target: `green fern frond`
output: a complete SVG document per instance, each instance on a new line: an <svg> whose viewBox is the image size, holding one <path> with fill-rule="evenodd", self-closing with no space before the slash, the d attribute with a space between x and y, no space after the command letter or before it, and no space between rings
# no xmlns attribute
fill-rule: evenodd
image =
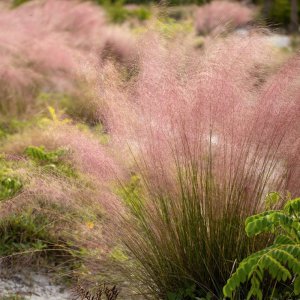
<svg viewBox="0 0 300 300"><path fill-rule="evenodd" d="M257 217L250 220L246 221L246 227L245 229L248 236L253 236L259 234L263 232L268 232L272 231L277 227L279 226L288 231L292 230L292 225L294 221L292 217L278 211L270 211L268 214L264 214L256 215Z"/></svg>
<svg viewBox="0 0 300 300"><path fill-rule="evenodd" d="M286 235L282 234L281 234L277 236L274 242L274 244L295 244L295 241L290 237Z"/></svg>
<svg viewBox="0 0 300 300"><path fill-rule="evenodd" d="M295 214L296 214L298 218L298 216L300 212L300 198L295 198L295 199L288 201L286 205L284 206L284 210L286 213L290 215Z"/></svg>
<svg viewBox="0 0 300 300"><path fill-rule="evenodd" d="M236 271L227 282L223 289L224 296L228 297L232 297L232 293L244 283L252 277L254 276L257 281L255 285L259 286L262 281L265 270L270 274L272 278L278 281L285 281L293 278L291 272L297 275L300 275L300 244L295 245L274 245L256 253L243 260Z"/></svg>
<svg viewBox="0 0 300 300"><path fill-rule="evenodd" d="M272 232L278 234L273 244L268 247L249 256L242 261L236 271L229 279L223 289L224 296L231 298L235 290L241 287L241 285L247 281L251 281L251 287L248 293L247 298L263 299L263 293L261 287L266 272L274 280L278 282L285 282L288 280L292 280L295 295L300 295L300 224L298 216L300 212L300 198L295 199L288 201L283 210L273 210L264 212L247 218L245 225L245 229L248 236L253 236L265 232Z"/></svg>
<svg viewBox="0 0 300 300"><path fill-rule="evenodd" d="M294 285L294 291L295 295L299 295L300 293L300 276L298 276L295 278Z"/></svg>

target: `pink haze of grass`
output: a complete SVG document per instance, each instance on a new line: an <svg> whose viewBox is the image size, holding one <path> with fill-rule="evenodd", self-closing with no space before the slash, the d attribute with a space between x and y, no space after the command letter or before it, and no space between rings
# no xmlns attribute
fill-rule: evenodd
<svg viewBox="0 0 300 300"><path fill-rule="evenodd" d="M244 5L237 2L221 1L213 1L200 7L199 7L196 13L196 28L199 33L209 33L219 27L229 25L236 27L242 26L248 23L253 20L254 14L253 10L249 8Z"/></svg>
<svg viewBox="0 0 300 300"><path fill-rule="evenodd" d="M300 55L294 56L270 76L256 74L259 78L252 78L255 67L261 64L269 65L268 56L272 54L264 42L264 36L254 35L245 38L232 36L219 42L208 45L201 55L178 45L170 47L157 37L148 38L140 52L140 70L123 102L126 109L118 111L118 105L114 105L111 120L111 130L118 142L124 138L135 158L134 169L139 179L138 201L133 194L132 204L129 208L130 219L126 218L121 223L125 231L123 238L134 257L141 263L132 270L150 293L159 293L162 299L171 290L176 290L188 282L196 285L204 296L209 290L217 299L221 297L221 289L232 271L235 260L241 261L244 257L266 245L267 240L253 241L246 236L244 228L245 218L263 210L265 206L264 198L270 191L279 191L285 196L288 190L294 197L300 194L300 184L297 178L300 170L299 159L300 75ZM131 118L120 119L121 114L128 116L129 109ZM263 79L259 85L256 79Z"/></svg>
<svg viewBox="0 0 300 300"><path fill-rule="evenodd" d="M211 44L202 56L185 51L184 47L166 47L156 37L145 41L141 50L139 74L132 84L126 97L121 97L123 105L117 105L112 101L108 122L114 135L125 142L137 156L143 155L142 161L146 162L146 171L159 182L171 171L176 159L182 162L194 160L201 170L201 159L206 156L208 151L212 151L214 159L214 175L224 187L239 184L252 196L263 197L269 190L290 190L295 195L300 192L299 182L293 176L299 173L299 125L296 119L300 117L299 80L299 56L294 57L273 75L265 78L266 82L257 87L255 78L251 78L252 71L260 64L268 64L269 55L274 55L265 43L264 37L256 34L247 38L230 37L219 43Z"/></svg>
<svg viewBox="0 0 300 300"><path fill-rule="evenodd" d="M0 69L0 92L1 96L0 111L18 113L28 111L34 106L37 96L42 92L51 93L55 92L84 97L79 90L79 82L86 79L85 66L89 66L89 72L95 73L101 70L104 54L108 52L115 57L126 63L135 57L135 41L126 30L110 28L106 23L105 16L100 7L87 2L48 0L49 1L31 1L13 10L5 8L0 8L0 52L1 56ZM86 77L96 77L96 74L90 74Z"/></svg>
<svg viewBox="0 0 300 300"><path fill-rule="evenodd" d="M266 78L257 87L257 78L250 77L257 65L268 65L270 51L265 46L263 36L255 35L244 38L234 36L208 45L201 55L177 41L169 44L157 36L148 34L138 49L139 68L131 80L124 82L111 62L100 68L98 86L99 102L103 105L102 118L112 140L110 146L101 146L94 137L68 125L51 129L47 132L31 134L27 140L21 138L18 145L10 143L14 153L18 146L21 153L27 145L45 145L47 149L68 148L71 153L69 159L76 168L95 179L95 184L104 191L99 201L110 214L123 207L102 183L107 183L119 176L121 168L110 151L116 151L125 164L146 178L150 195L167 194L176 208L180 187L178 173L183 176L185 189L191 189L192 174L196 174L199 181L199 199L205 204L206 197L210 199L203 188L203 181L209 172L218 187L213 193L212 212L206 212L211 221L227 215L226 211L234 212L229 217L245 217L261 208L264 195L270 191L289 191L295 196L300 194L299 175L300 171L299 160L300 141L299 137L300 97L300 56L293 57L272 76ZM42 5L32 3L13 11L1 12L0 25L6 30L0 31L1 51L4 57L1 68L1 92L6 94L8 99L15 99L14 93L24 97L25 101L33 101L33 90L42 88L49 89L54 85L56 89L67 90L66 86L74 87L71 79L81 62L87 59L93 73L93 66L102 58L94 54L104 48L102 41L97 38L104 27L102 12L94 9L87 3L75 4L65 1L49 1ZM70 200L74 192L71 187L61 188L61 183L53 180L53 186L60 186L53 198L61 201L67 193ZM32 193L50 194L54 191L41 179L32 187ZM155 202L150 201L148 207L154 222L148 225L155 229ZM131 151L139 165L132 165ZM16 35L13 41L8 34L15 31ZM32 19L27 17L28 11L34 15ZM227 239L222 246L226 252ZM237 233L245 232L242 226ZM114 38L112 44L117 43L118 39ZM243 247L242 241L236 248ZM16 21L16 31L12 20ZM49 52L56 54L50 58ZM65 18L66 11L71 15Z"/></svg>

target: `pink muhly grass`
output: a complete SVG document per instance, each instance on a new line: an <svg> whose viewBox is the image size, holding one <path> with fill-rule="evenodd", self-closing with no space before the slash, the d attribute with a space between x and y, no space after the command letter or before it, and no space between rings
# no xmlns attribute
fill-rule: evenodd
<svg viewBox="0 0 300 300"><path fill-rule="evenodd" d="M60 265L56 266L56 271L60 270L60 276L64 275L71 279L87 280L86 276L92 278L92 282L95 283L94 276L104 275L107 280L113 281L116 275L117 269L113 261L109 257L117 243L116 236L118 236L114 216L120 212L120 202L106 186L90 181L86 178L74 181L64 178L56 176L50 172L46 172L41 169L35 169L31 168L26 170L24 185L22 192L13 198L3 202L1 208L0 218L9 220L16 216L34 215L41 217L49 222L48 229L59 242L57 245L50 245L50 253L47 248L40 251L40 253L57 255L53 250L54 249L67 251L72 250L72 256L68 258L79 262L83 262L86 268L89 270L88 275L81 272L76 267L70 270L62 265L62 270ZM93 252L83 255L77 256L76 249L94 249ZM28 263L36 263L36 257L30 257L30 249L26 255ZM76 248L69 248L69 244L76 245ZM2 227L2 230L10 230L10 228ZM61 257L62 253L58 253L57 259ZM17 253L13 254L17 257L21 255Z"/></svg>
<svg viewBox="0 0 300 300"><path fill-rule="evenodd" d="M135 63L137 59L137 47L136 42L132 35L127 31L123 28L115 27L110 27L105 31L103 33L103 37L105 44L102 56L112 56L120 62L124 62L130 65Z"/></svg>
<svg viewBox="0 0 300 300"><path fill-rule="evenodd" d="M122 177L122 169L121 164L114 160L113 155L108 146L101 145L99 141L93 136L87 133L82 132L70 126L65 126L58 129L51 133L51 138L56 145L60 147L65 147L70 149L72 154L71 157L73 164L83 172L96 177L99 182L106 182L114 180L117 177Z"/></svg>
<svg viewBox="0 0 300 300"><path fill-rule="evenodd" d="M53 124L48 127L46 131L45 128L38 128L28 129L21 133L10 137L7 142L1 146L1 151L10 155L22 155L27 146L43 146L50 151L62 148L69 150L68 160L75 169L77 169L83 173L94 177L98 183L107 183L111 182L117 177L121 178L125 174L122 165L117 156L113 153L113 149L110 149L109 145L102 145L99 138L87 131L83 131L74 126L65 124Z"/></svg>
<svg viewBox="0 0 300 300"><path fill-rule="evenodd" d="M254 14L252 9L244 5L237 2L221 1L213 1L211 3L203 5L197 10L196 15L196 29L198 33L206 34L211 32L219 27L229 25L233 27L237 27L245 25L253 20Z"/></svg>
<svg viewBox="0 0 300 300"><path fill-rule="evenodd" d="M188 117L189 113L195 114L194 109L189 110L192 105L202 105L197 94L202 93L204 98L213 93L215 99L214 107L220 110L228 109L223 105L219 105L223 100L224 95L229 98L233 98L236 103L248 102L257 95L259 88L255 86L258 79L252 75L252 71L261 65L265 67L270 65L275 61L269 57L274 57L272 49L266 43L264 37L256 34L246 38L231 36L225 39L216 39L208 42L205 50L200 54L191 48L186 49L186 46L180 46L177 42L166 44L159 37L149 33L141 42L138 72L127 89L116 83L112 84L110 80L106 86L101 86L101 91L106 91L105 99L110 99L107 104L109 117L107 119L108 127L113 136L133 144L137 138L139 144L164 140L163 134L173 135L172 128L174 120L178 123L182 118L188 123L184 126L191 126L190 133L194 132L191 118ZM110 68L107 78L116 78L113 82L119 82L116 72ZM148 138L149 129L146 124L150 125L153 138ZM122 114L127 116L122 119ZM205 116L203 111L201 117ZM226 56L226 63L223 62ZM208 80L212 84L207 84ZM205 98L201 101L206 102Z"/></svg>
<svg viewBox="0 0 300 300"><path fill-rule="evenodd" d="M27 32L33 32L39 35L47 35L54 32L64 35L67 44L76 48L81 48L89 50L94 46L101 43L101 39L98 39L105 24L105 19L104 14L100 7L87 2L48 0L46 1L32 1L12 11L11 12L12 16L19 20Z"/></svg>
<svg viewBox="0 0 300 300"><path fill-rule="evenodd" d="M64 15L72 10L74 3L68 2L67 7L64 1L49 1L45 5L56 4L52 11L43 11L41 3L38 4L34 2L14 10L7 10L1 11L1 25L0 38L1 44L0 51L3 57L0 70L1 88L1 102L2 106L1 111L5 114L10 112L14 114L28 112L35 104L36 98L40 92L67 92L71 93L76 76L76 72L83 59L82 49L71 43L72 34L75 35L74 31L71 33L67 26L61 23ZM88 33L86 33L84 40L87 41ZM86 24L86 30L92 30L87 28L90 23ZM101 24L103 24L103 18L101 18ZM73 30L77 27L73 24ZM89 18L88 14L85 18Z"/></svg>
<svg viewBox="0 0 300 300"><path fill-rule="evenodd" d="M68 105L67 110L73 115L91 123L99 121L101 106L95 102L95 83L104 63L103 59L105 55L117 57L123 63L132 63L136 56L135 41L128 32L123 33L106 25L103 12L99 6L86 2L49 0L50 1L31 1L13 10L1 9L0 52L2 56L0 67L0 86L1 102L0 109L2 113L8 115L35 112L41 109L41 102L36 101L41 93L53 94L57 93L67 95L71 98Z"/></svg>
<svg viewBox="0 0 300 300"><path fill-rule="evenodd" d="M255 90L244 81L248 75L249 61L254 61L259 52L253 52L250 39L236 39L233 49L224 45L228 52L222 50L208 53L198 59L191 55L187 57L179 49L170 51L161 45L154 47L145 47L144 60L141 58L141 68L136 83L135 102L138 108L138 122L132 123L135 140L140 152L134 152L137 163L136 174L141 179L130 186L124 185L125 200L129 205L130 221L123 225L126 230L125 243L140 266L132 271L144 288L158 298L165 298L168 293L195 286L195 296L205 297L208 292L217 297L222 297L222 288L235 265L234 261L239 261L266 243L264 239L254 241L247 238L244 229L244 218L264 209L264 196L271 191L285 192L289 190L295 197L300 191L299 181L291 178L299 172L299 116L300 100L298 96L299 82L299 58L295 57L280 69L274 77L269 77L259 90Z"/></svg>

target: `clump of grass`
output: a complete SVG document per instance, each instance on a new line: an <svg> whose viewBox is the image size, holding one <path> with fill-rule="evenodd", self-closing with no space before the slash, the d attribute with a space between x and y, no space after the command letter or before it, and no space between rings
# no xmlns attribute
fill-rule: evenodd
<svg viewBox="0 0 300 300"><path fill-rule="evenodd" d="M22 118L28 118L38 112L45 110L49 104L63 109L74 118L92 124L100 122L101 110L101 102L98 96L96 86L99 79L98 75L106 60L111 57L118 60L121 65L135 60L135 41L129 32L121 29L117 30L106 24L104 14L100 7L88 2L60 1L31 1L12 10L0 7L1 23L0 39L1 43L0 51L3 57L0 67L0 93L1 97L0 112L4 118L9 120L13 117Z"/></svg>
<svg viewBox="0 0 300 300"><path fill-rule="evenodd" d="M248 71L240 54L240 44L235 44L235 51L230 52L230 59L225 61L221 51L215 52L197 65L195 57L190 61L187 57L164 48L147 50L147 60L151 60L150 66L143 62L137 81L136 103L140 106L140 116L131 130L136 133L132 149L136 162L135 171L139 179L123 187L123 194L128 210L122 224L125 229L124 241L134 261L129 273L136 277L142 289L157 299L166 299L168 295L182 294L184 299L190 299L186 291L193 291L194 297L222 297L222 287L238 262L267 243L269 236L249 241L244 231L244 218L262 210L264 205L263 198L270 190L282 191L287 190L296 195L300 187L293 179L293 175L299 171L299 140L296 133L299 128L299 98L297 92L299 88L299 58L295 57L278 71L274 77L269 77L258 90L239 83ZM246 48L245 44L241 47L248 50L247 60L254 54L251 47ZM240 290L240 297L245 298L244 290Z"/></svg>
<svg viewBox="0 0 300 300"><path fill-rule="evenodd" d="M11 215L7 217L1 219L0 228L1 228L0 253L1 256L11 256L9 255L25 252L31 252L44 250L49 247L50 244L55 245L57 241L50 233L51 225L50 221L44 216L36 214L29 212L27 213L25 212L19 215Z"/></svg>
<svg viewBox="0 0 300 300"><path fill-rule="evenodd" d="M223 27L230 26L234 28L244 26L248 23L252 21L254 17L254 11L250 8L238 2L222 1L213 1L200 7L199 7L196 13L196 29L198 33L203 34L207 34L218 28L224 30Z"/></svg>
<svg viewBox="0 0 300 300"><path fill-rule="evenodd" d="M20 132L6 138L1 148L4 153L0 165L10 170L11 177L18 178L22 184L21 190L6 198L0 205L0 210L4 240L0 243L4 250L0 254L1 258L8 257L8 262L18 259L32 266L39 265L54 270L65 278L73 282L79 279L90 281L94 284L98 282L103 283L108 277L113 281L120 273L115 266L117 264L109 254L118 242L115 238L115 222L112 215L122 208L116 197L111 193L110 184L117 167L106 146L102 145L100 140L102 129L98 128L99 134L90 132L89 127L85 125L78 126L72 125L65 119L61 119L60 114L51 109L51 119L45 118L35 126L28 127Z"/></svg>

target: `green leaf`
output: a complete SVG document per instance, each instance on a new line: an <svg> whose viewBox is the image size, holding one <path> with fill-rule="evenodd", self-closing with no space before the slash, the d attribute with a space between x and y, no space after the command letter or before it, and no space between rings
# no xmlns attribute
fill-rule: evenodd
<svg viewBox="0 0 300 300"><path fill-rule="evenodd" d="M274 244L295 244L295 241L290 237L287 235L282 234L278 235L275 239Z"/></svg>
<svg viewBox="0 0 300 300"><path fill-rule="evenodd" d="M300 198L295 198L295 199L288 201L286 205L284 207L284 211L290 215L295 214L297 214L297 216L300 212Z"/></svg>
<svg viewBox="0 0 300 300"><path fill-rule="evenodd" d="M294 281L294 291L295 295L299 295L300 293L300 276L298 275Z"/></svg>
<svg viewBox="0 0 300 300"><path fill-rule="evenodd" d="M280 198L280 194L276 192L272 192L268 194L265 199L266 205L266 209L270 209L271 208L276 204L279 202Z"/></svg>
<svg viewBox="0 0 300 300"><path fill-rule="evenodd" d="M271 278L279 282L290 280L294 277L296 278L292 283L294 286L294 291L296 295L300 295L300 225L298 215L300 211L300 197L287 202L283 210L270 210L247 218L245 224L245 230L249 237L264 232L270 232L278 234L272 245L249 256L242 261L234 274L228 279L226 284L223 288L224 297L231 297L234 291L243 283L250 280L251 286L246 299L262 299L270 295L264 295L260 287L264 279L265 270L267 271ZM272 200L277 200L277 195L272 194Z"/></svg>

